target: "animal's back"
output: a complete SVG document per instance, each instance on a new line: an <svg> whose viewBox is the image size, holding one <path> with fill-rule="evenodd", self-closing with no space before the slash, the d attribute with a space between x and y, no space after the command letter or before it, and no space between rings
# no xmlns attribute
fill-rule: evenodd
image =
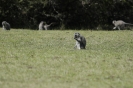
<svg viewBox="0 0 133 88"><path fill-rule="evenodd" d="M117 26L124 25L126 23L124 21L120 20L119 20L114 24Z"/></svg>
<svg viewBox="0 0 133 88"><path fill-rule="evenodd" d="M81 45L81 49L85 49L86 45L86 40L84 36L81 36L81 42L82 40L80 47Z"/></svg>

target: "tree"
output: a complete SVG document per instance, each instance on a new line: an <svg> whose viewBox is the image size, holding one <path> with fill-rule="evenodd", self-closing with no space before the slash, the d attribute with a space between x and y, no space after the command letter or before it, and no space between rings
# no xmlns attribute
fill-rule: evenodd
<svg viewBox="0 0 133 88"><path fill-rule="evenodd" d="M1 0L0 7L0 19L1 21L5 20L9 22L11 25L11 27L18 28L24 28L37 29L40 22L40 21L44 21L49 24L52 22L54 22L54 26L55 26L61 29L72 28L81 29L85 28L94 29L98 27L98 26L102 26L103 29L112 25L112 20L120 20L118 19L124 20L124 21L133 23L133 0L65 0L67 1L59 0Z"/></svg>

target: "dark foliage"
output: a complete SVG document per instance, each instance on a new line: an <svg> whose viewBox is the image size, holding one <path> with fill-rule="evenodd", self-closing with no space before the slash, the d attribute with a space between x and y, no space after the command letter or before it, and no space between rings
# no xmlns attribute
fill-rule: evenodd
<svg viewBox="0 0 133 88"><path fill-rule="evenodd" d="M48 24L50 24L52 22L54 23L53 27L55 28L66 29L70 28L75 29L97 29L98 27L104 29L111 29L113 25L112 24L112 20L123 20L129 23L133 23L133 0L65 0L67 1L61 0L1 0L0 7L0 20L1 22L5 20L6 21L10 23L12 28L24 28L37 29L40 22L40 21L44 21Z"/></svg>

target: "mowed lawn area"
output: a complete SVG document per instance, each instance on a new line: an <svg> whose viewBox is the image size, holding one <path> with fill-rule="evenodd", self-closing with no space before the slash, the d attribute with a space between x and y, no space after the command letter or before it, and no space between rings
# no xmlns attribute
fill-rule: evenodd
<svg viewBox="0 0 133 88"><path fill-rule="evenodd" d="M0 88L133 88L133 31L126 30L116 31L100 31L78 30L56 30L40 31L34 30L12 29L9 31L5 31L0 27ZM75 44L75 40L73 38L75 32L79 32L81 35L85 36L87 43L86 50L80 50L74 49Z"/></svg>

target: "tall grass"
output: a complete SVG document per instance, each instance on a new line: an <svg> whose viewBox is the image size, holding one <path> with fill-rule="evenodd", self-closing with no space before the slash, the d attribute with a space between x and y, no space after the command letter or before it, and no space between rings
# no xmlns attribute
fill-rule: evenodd
<svg viewBox="0 0 133 88"><path fill-rule="evenodd" d="M61 31L57 30L45 31L21 30L23 29L17 30L5 31L1 29L0 32L0 88L133 88L133 74L133 31L96 31L70 30ZM73 33L78 32L85 36L87 43L86 50L78 50L74 49L75 41L73 38Z"/></svg>

